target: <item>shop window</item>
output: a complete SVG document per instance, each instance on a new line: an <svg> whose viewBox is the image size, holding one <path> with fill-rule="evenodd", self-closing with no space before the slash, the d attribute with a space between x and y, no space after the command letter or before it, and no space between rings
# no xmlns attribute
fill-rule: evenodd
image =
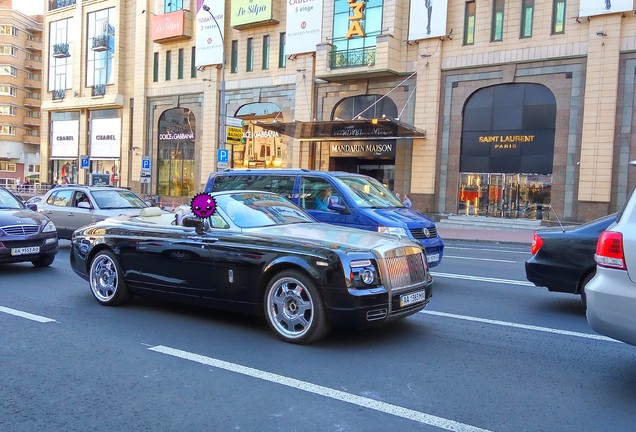
<svg viewBox="0 0 636 432"><path fill-rule="evenodd" d="M194 192L194 179L195 159L194 155L195 143L196 119L191 110L184 108L174 108L164 112L159 119L158 138L158 186L157 191L159 195L170 196L192 196Z"/></svg>

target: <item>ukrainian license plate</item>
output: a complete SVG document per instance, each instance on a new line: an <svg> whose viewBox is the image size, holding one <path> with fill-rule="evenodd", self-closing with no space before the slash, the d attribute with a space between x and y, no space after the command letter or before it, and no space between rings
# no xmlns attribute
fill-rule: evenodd
<svg viewBox="0 0 636 432"><path fill-rule="evenodd" d="M412 293L403 295L400 296L400 307L408 306L409 305L420 302L425 300L426 296L425 291L420 291Z"/></svg>
<svg viewBox="0 0 636 432"><path fill-rule="evenodd" d="M40 252L40 247L38 246L33 246L35 247L31 247L13 248L11 250L11 255L14 256L30 254L35 254Z"/></svg>
<svg viewBox="0 0 636 432"><path fill-rule="evenodd" d="M427 253L427 261L428 263L435 262L439 261L439 253L437 254L432 254L428 255Z"/></svg>

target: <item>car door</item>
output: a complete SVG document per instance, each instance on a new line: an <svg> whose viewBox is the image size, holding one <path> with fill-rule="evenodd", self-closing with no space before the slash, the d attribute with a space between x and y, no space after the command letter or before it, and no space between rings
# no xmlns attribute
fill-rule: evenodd
<svg viewBox="0 0 636 432"><path fill-rule="evenodd" d="M69 215L72 211L71 207L74 191L75 190L62 188L51 193L44 204L38 207L40 212L46 215L49 219L53 221L57 229L58 235L61 238L70 239L72 232L68 226Z"/></svg>
<svg viewBox="0 0 636 432"><path fill-rule="evenodd" d="M337 188L326 179L318 177L306 176L302 175L300 180L299 193L299 201L300 207L307 211L312 216L321 222L339 225L347 225L347 214L344 212L340 212L326 208L320 209L317 204L320 200L321 192L330 189L331 195L338 198L340 204L345 205L344 199L339 193Z"/></svg>
<svg viewBox="0 0 636 432"><path fill-rule="evenodd" d="M214 263L208 246L217 241L213 235L205 234L201 235L196 233L193 228L186 228L178 226L162 226L145 230L142 238L138 240L136 250L129 250L126 261L134 264L127 277L133 285L141 284L146 289L156 292L164 292L178 296L182 300L187 301L196 298L210 298L210 292L214 292L216 285Z"/></svg>

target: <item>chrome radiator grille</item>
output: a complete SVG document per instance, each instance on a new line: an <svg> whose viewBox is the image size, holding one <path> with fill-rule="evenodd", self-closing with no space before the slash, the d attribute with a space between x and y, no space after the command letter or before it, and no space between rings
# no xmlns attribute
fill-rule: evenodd
<svg viewBox="0 0 636 432"><path fill-rule="evenodd" d="M417 284L424 283L427 279L427 265L421 252L414 254L385 258L385 263L392 290L393 291L405 289Z"/></svg>
<svg viewBox="0 0 636 432"><path fill-rule="evenodd" d="M28 235L37 233L39 228L38 225L15 225L9 226L0 227L0 229L8 235L17 235L19 236L24 235Z"/></svg>

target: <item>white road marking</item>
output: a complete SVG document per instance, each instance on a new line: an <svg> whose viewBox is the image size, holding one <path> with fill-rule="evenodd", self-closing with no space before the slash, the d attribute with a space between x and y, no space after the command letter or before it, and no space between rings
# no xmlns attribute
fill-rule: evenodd
<svg viewBox="0 0 636 432"><path fill-rule="evenodd" d="M432 272L430 274L436 277L458 279L471 280L476 281L506 284L526 286L535 286L534 284L528 281L524 281L505 279L496 278L482 277L470 275L463 275L446 273Z"/></svg>
<svg viewBox="0 0 636 432"><path fill-rule="evenodd" d="M515 253L519 254L530 255L530 247L527 251L523 251L508 249L494 248L488 249L490 248L472 248L466 247L446 246L445 244L444 248L445 250L450 249L462 250L477 251L498 252L511 253Z"/></svg>
<svg viewBox="0 0 636 432"><path fill-rule="evenodd" d="M531 325L520 324L497 320L487 319L469 316L446 313L428 310L424 310L419 313L457 319L468 321L477 322L515 328L537 331L556 334L605 341L622 343L622 342L600 335L569 331Z"/></svg>
<svg viewBox="0 0 636 432"><path fill-rule="evenodd" d="M470 260L487 261L505 263L514 263L523 262L521 261L504 260L498 259L481 258L467 257L457 256L447 255L445 253L444 258L447 259L449 258L456 259Z"/></svg>
<svg viewBox="0 0 636 432"><path fill-rule="evenodd" d="M148 348L152 351L191 361L281 385L363 407L394 416L399 417L451 431L460 432L488 432L488 430L410 409L322 386L249 367L169 347L159 345Z"/></svg>
<svg viewBox="0 0 636 432"><path fill-rule="evenodd" d="M0 306L0 312L20 317L34 321L42 323L57 322L56 320L45 317L32 314L22 311Z"/></svg>

